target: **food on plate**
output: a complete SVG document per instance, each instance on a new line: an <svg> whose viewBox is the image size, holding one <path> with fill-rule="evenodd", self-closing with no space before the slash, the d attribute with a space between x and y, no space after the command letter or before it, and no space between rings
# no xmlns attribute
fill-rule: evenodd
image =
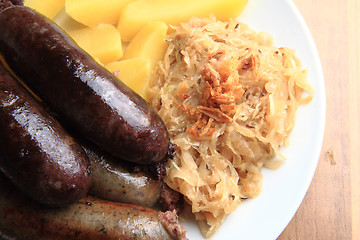
<svg viewBox="0 0 360 240"><path fill-rule="evenodd" d="M111 72L121 81L141 96L146 99L147 88L148 86L148 82L153 71L154 65L149 58L136 57L128 59L117 61L108 64L104 67Z"/></svg>
<svg viewBox="0 0 360 240"><path fill-rule="evenodd" d="M121 239L136 240L175 239L182 240L186 239L186 230L179 225L177 216L174 211L160 212L148 208L102 200L87 196L83 198L76 203L64 208L48 208L37 204L28 199L14 189L7 180L0 176L0 236L7 237L11 239L32 240L61 240L65 239L80 240L116 240Z"/></svg>
<svg viewBox="0 0 360 240"><path fill-rule="evenodd" d="M139 205L147 207L152 207L160 201L160 194L161 182L148 174L141 171L134 171L133 166L126 162L122 162L96 148L96 147L90 144L82 144L82 146L89 158L91 164L92 184L89 191L90 194L111 201Z"/></svg>
<svg viewBox="0 0 360 240"><path fill-rule="evenodd" d="M121 10L118 24L118 28L124 41L130 41L139 30L143 26L147 23L153 21L163 21L168 24L176 25L191 18L192 16L203 17L208 17L211 13L220 19L227 19L230 17L238 17L247 4L247 0L196 0L198 1L190 0L174 0L170 1L166 0L138 0L129 3Z"/></svg>
<svg viewBox="0 0 360 240"><path fill-rule="evenodd" d="M66 11L71 17L90 27L68 32L85 51L83 51L52 23L26 8L20 7L9 7L0 14L0 50L11 67L66 123L71 125L90 140L113 155L99 154L86 150L91 159L94 180L90 193L106 199L151 206L160 200L171 204L176 197L160 182L153 181L141 172L134 173L115 160L117 157L140 164L150 164L155 167L172 153L166 127L177 146L174 159L167 162L167 174L164 180L171 188L183 194L190 205L205 237L211 237L227 215L234 211L243 199L255 197L260 193L262 183L261 166L275 168L281 161L274 160L274 156L280 156L279 147L288 144L288 137L294 125L297 106L312 99L302 97L303 92L313 93L294 51L284 47L275 47L269 34L255 32L242 23L227 18L239 16L248 0L172 1L157 0L111 1L105 4L95 0L79 1L66 0ZM113 208L133 215L130 223L122 224L124 236L130 239L143 238L133 232L138 230L143 233L150 229L141 223L141 229L134 227L139 211L143 222L150 216L160 215L150 209L151 215L141 215L148 210L102 201L87 197L78 203L67 208L80 207L79 212L71 212L68 216L98 216L98 209ZM179 239L185 236L176 219L169 232L163 230L159 217L155 217L155 224L161 233L156 238L165 238L179 230ZM149 100L161 117L143 100L98 64L93 63L94 58L105 65L107 69L143 97ZM157 61L163 57L166 51L165 57L158 66L148 90L147 85ZM112 239L106 225L98 231L107 235L103 238ZM130 41L123 55L119 30L123 41ZM91 236L100 239L95 231L98 225L91 225ZM52 223L56 218L47 218L48 211L41 218ZM210 18L195 18L180 24L192 16L207 17L211 14ZM82 207L82 201L99 208ZM82 229L75 232L88 240ZM10 220L4 226L16 227ZM169 25L170 31L168 38L164 41ZM118 31L113 25L118 22ZM54 222L54 226L65 226ZM87 228L88 220L82 227ZM63 234L73 234L71 230Z"/></svg>
<svg viewBox="0 0 360 240"><path fill-rule="evenodd" d="M37 10L38 11L42 14L49 18L52 18L56 16L64 6L65 2L65 0L25 0L24 3L24 5L32 8Z"/></svg>
<svg viewBox="0 0 360 240"><path fill-rule="evenodd" d="M181 212L183 207L183 203L181 195L167 186L164 182L154 177L151 169L138 168L138 166L133 166L123 162L115 161L108 155L99 155L99 153L95 153L91 150L86 149L91 163L93 183L89 190L89 194L111 201L125 203L154 208L160 207L165 210L176 210L177 212Z"/></svg>
<svg viewBox="0 0 360 240"><path fill-rule="evenodd" d="M17 81L0 63L0 171L4 173L12 182L29 196L39 202L47 205L56 206L60 206L74 203L86 194L91 184L90 167L88 159L85 153L70 135L61 127L59 123L48 114L42 105L39 104Z"/></svg>
<svg viewBox="0 0 360 240"><path fill-rule="evenodd" d="M167 43L164 41L167 33L168 27L164 22L158 21L147 23L140 31L139 31L128 45L121 60L110 63L105 67L109 70L120 80L144 98L145 100L148 86L148 81L157 62L162 59L167 48Z"/></svg>
<svg viewBox="0 0 360 240"><path fill-rule="evenodd" d="M50 19L55 22L60 28L66 32L68 32L81 29L87 27L87 26L82 24L78 22L72 18L65 12L65 8L60 12L53 18ZM38 10L36 8L32 8L36 11Z"/></svg>
<svg viewBox="0 0 360 240"><path fill-rule="evenodd" d="M167 163L167 173L164 180L169 186L183 194L186 201L190 204L204 236L209 237L216 231L227 215L234 211L243 199L255 197L261 192L262 175L259 169L263 166L273 167L275 154L280 156L279 147L288 143L288 137L294 125L297 107L303 101L302 94L305 91L312 93L312 87L307 83L306 72L292 50L284 47L273 47L272 38L269 34L255 32L246 25L235 20L219 21L213 16L209 18L194 18L176 27L174 32L169 34L168 39L169 46L166 54L150 83L149 97L154 108L158 110L168 129L171 138L177 146L174 158Z"/></svg>
<svg viewBox="0 0 360 240"><path fill-rule="evenodd" d="M38 104L24 89L5 69L0 68L0 101L0 127L5 130L0 136L0 168L15 184L41 203L36 203L23 194L1 175L0 180L0 238L27 239L186 239L186 230L179 225L174 203L179 200L179 194L168 188L163 182L150 179L149 173L155 170L158 177L163 174L164 160L172 155L173 147L169 140L166 128L158 115L142 98L122 84L118 84L113 75L94 61L51 21L34 11L22 6L11 6L16 1L6 1L0 4L0 52L9 67L37 93L44 102ZM86 152L75 142L45 110L41 104L49 104L56 111L55 115L67 129L78 130L82 123L87 128L93 128L94 135L101 134L109 139L100 139L105 146L113 144L122 149L116 149L122 157L130 156L130 160L141 164L130 170L109 154L83 146ZM167 208L175 211L159 212L148 208L102 200L88 196L83 197L90 185L90 168L87 154L91 159L91 168L95 171L90 193L110 198L104 191L116 191L124 196L120 199L111 199L141 204L153 205L159 200ZM74 135L90 136L80 131ZM85 170L83 178L77 176ZM82 168L84 159L87 167ZM123 179L118 178L120 174L124 175ZM84 191L78 187L87 187ZM113 139L120 135L120 139ZM116 183L120 185L110 187Z"/></svg>
<svg viewBox="0 0 360 240"><path fill-rule="evenodd" d="M29 8L22 6L11 6L3 10L0 14L0 52L9 66L50 108L57 113L62 120L70 125L83 136L111 154L124 160L135 162L139 164L153 164L165 160L169 154L170 144L167 130L163 122L157 113L146 101L120 81L112 74L97 63L74 43L67 35L52 22Z"/></svg>
<svg viewBox="0 0 360 240"><path fill-rule="evenodd" d="M89 194L107 200L118 202L138 205L148 207L160 207L165 210L176 210L177 212L181 212L183 207L183 200L181 195L167 186L162 180L165 174L164 163L159 166L142 166L120 161L102 151L94 146L93 144L77 139L87 154L89 158L91 166L92 184L89 190Z"/></svg>
<svg viewBox="0 0 360 240"><path fill-rule="evenodd" d="M90 55L94 58L98 59L101 63L106 64L115 61L119 59L123 56L123 52L121 38L119 33L117 29L113 25L107 24L99 24L98 26L91 28L89 27L67 32L71 38L84 50Z"/></svg>
<svg viewBox="0 0 360 240"><path fill-rule="evenodd" d="M167 34L168 27L166 23L159 21L154 21L156 22L151 22L143 26L130 42L126 49L124 54L123 59L128 59L138 57L142 57L151 59L155 63L163 58L167 48L167 43L165 42L165 38Z"/></svg>
<svg viewBox="0 0 360 240"><path fill-rule="evenodd" d="M65 5L66 13L74 19L79 22L87 26L94 27L102 23L112 24L115 25L118 21L119 16L122 8L127 4L134 0L109 0L105 1L101 0L66 0Z"/></svg>

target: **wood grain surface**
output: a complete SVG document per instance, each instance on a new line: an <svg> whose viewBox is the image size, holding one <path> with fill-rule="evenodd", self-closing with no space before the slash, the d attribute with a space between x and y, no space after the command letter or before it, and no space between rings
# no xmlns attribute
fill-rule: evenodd
<svg viewBox="0 0 360 240"><path fill-rule="evenodd" d="M321 58L325 80L327 98L326 125L323 146L316 172L310 187L298 211L283 233L279 236L278 240L293 239L318 239L335 240L360 239L360 108L360 76L359 72L360 64L360 1L356 0L293 0L302 14L314 38Z"/></svg>

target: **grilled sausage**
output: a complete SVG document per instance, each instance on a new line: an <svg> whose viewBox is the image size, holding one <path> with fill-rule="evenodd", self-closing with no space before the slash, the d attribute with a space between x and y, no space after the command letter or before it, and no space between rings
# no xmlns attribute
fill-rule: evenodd
<svg viewBox="0 0 360 240"><path fill-rule="evenodd" d="M90 171L90 167L88 159L85 153L81 148L65 131L56 120L53 119L44 109L17 81L0 63L0 170L6 174L16 185L34 199L42 203L55 206L63 205L75 202L86 194L91 183Z"/></svg>
<svg viewBox="0 0 360 240"><path fill-rule="evenodd" d="M108 154L101 151L92 145L83 143L81 145L89 157L93 182L89 190L89 193L96 196L107 200L150 207L154 206L160 199L161 182L152 178L150 175L143 172L136 172L132 171L132 167L129 163L118 161Z"/></svg>
<svg viewBox="0 0 360 240"><path fill-rule="evenodd" d="M112 74L97 63L74 43L55 23L27 7L21 6L12 6L4 9L0 14L0 52L12 70L24 80L34 92L38 95L56 112L68 122L82 135L113 155L122 159L141 164L157 163L166 157L169 149L169 138L167 130L162 120L147 102L121 82Z"/></svg>
<svg viewBox="0 0 360 240"><path fill-rule="evenodd" d="M125 239L130 240L151 240L186 239L185 235L186 231L179 225L176 214L169 212L163 213L147 208L101 200L87 196L74 204L64 208L45 208L25 198L14 189L0 175L0 233L11 238L19 240L61 240L65 239L80 240L121 240Z"/></svg>

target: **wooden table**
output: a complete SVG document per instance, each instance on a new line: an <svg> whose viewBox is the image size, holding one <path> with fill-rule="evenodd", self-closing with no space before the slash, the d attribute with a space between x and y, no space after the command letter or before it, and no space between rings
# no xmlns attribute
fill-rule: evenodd
<svg viewBox="0 0 360 240"><path fill-rule="evenodd" d="M321 59L325 78L327 99L326 124L324 142L316 172L311 185L301 205L293 219L280 236L278 240L297 239L320 239L333 240L360 239L360 109L360 60L360 0L293 0L296 4L306 21L315 40Z"/></svg>

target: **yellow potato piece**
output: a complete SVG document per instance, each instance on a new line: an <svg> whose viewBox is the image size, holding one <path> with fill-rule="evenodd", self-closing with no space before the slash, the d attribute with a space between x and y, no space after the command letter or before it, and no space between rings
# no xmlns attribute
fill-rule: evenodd
<svg viewBox="0 0 360 240"><path fill-rule="evenodd" d="M117 29L113 25L105 24L101 24L95 28L85 28L68 32L70 36L74 39L77 44L94 58L105 64L110 62L115 61L121 58L123 54L121 39L120 35Z"/></svg>
<svg viewBox="0 0 360 240"><path fill-rule="evenodd" d="M86 26L76 21L72 18L66 14L64 7L53 19L53 21L57 24L66 32L82 29L86 27Z"/></svg>
<svg viewBox="0 0 360 240"><path fill-rule="evenodd" d="M119 16L121 10L125 5L134 0L105 0L107 1L99 0L66 0L65 7L67 14L73 18L77 21L83 24L91 27L95 27L101 23L113 24L114 25L118 22Z"/></svg>
<svg viewBox="0 0 360 240"><path fill-rule="evenodd" d="M125 60L113 62L104 67L114 74L120 80L136 92L146 100L146 94L149 81L152 70L151 64L151 60L146 58L134 58Z"/></svg>
<svg viewBox="0 0 360 240"><path fill-rule="evenodd" d="M203 17L207 17L212 13L220 20L226 20L230 17L238 17L247 4L247 0L170 0L138 0L128 4L122 9L119 20L118 27L123 40L129 42L132 38L139 30L142 26L151 21L163 21L168 24L176 25L191 18L192 16Z"/></svg>
<svg viewBox="0 0 360 240"><path fill-rule="evenodd" d="M24 5L34 9L47 17L51 19L55 17L60 11L64 6L65 2L65 0L25 0L24 3Z"/></svg>
<svg viewBox="0 0 360 240"><path fill-rule="evenodd" d="M147 58L151 59L154 65L158 60L163 59L165 53L168 45L165 40L168 28L168 26L163 22L157 21L155 22L151 22L141 28L141 30L137 33L129 44L124 53L123 59L126 59L138 57Z"/></svg>

